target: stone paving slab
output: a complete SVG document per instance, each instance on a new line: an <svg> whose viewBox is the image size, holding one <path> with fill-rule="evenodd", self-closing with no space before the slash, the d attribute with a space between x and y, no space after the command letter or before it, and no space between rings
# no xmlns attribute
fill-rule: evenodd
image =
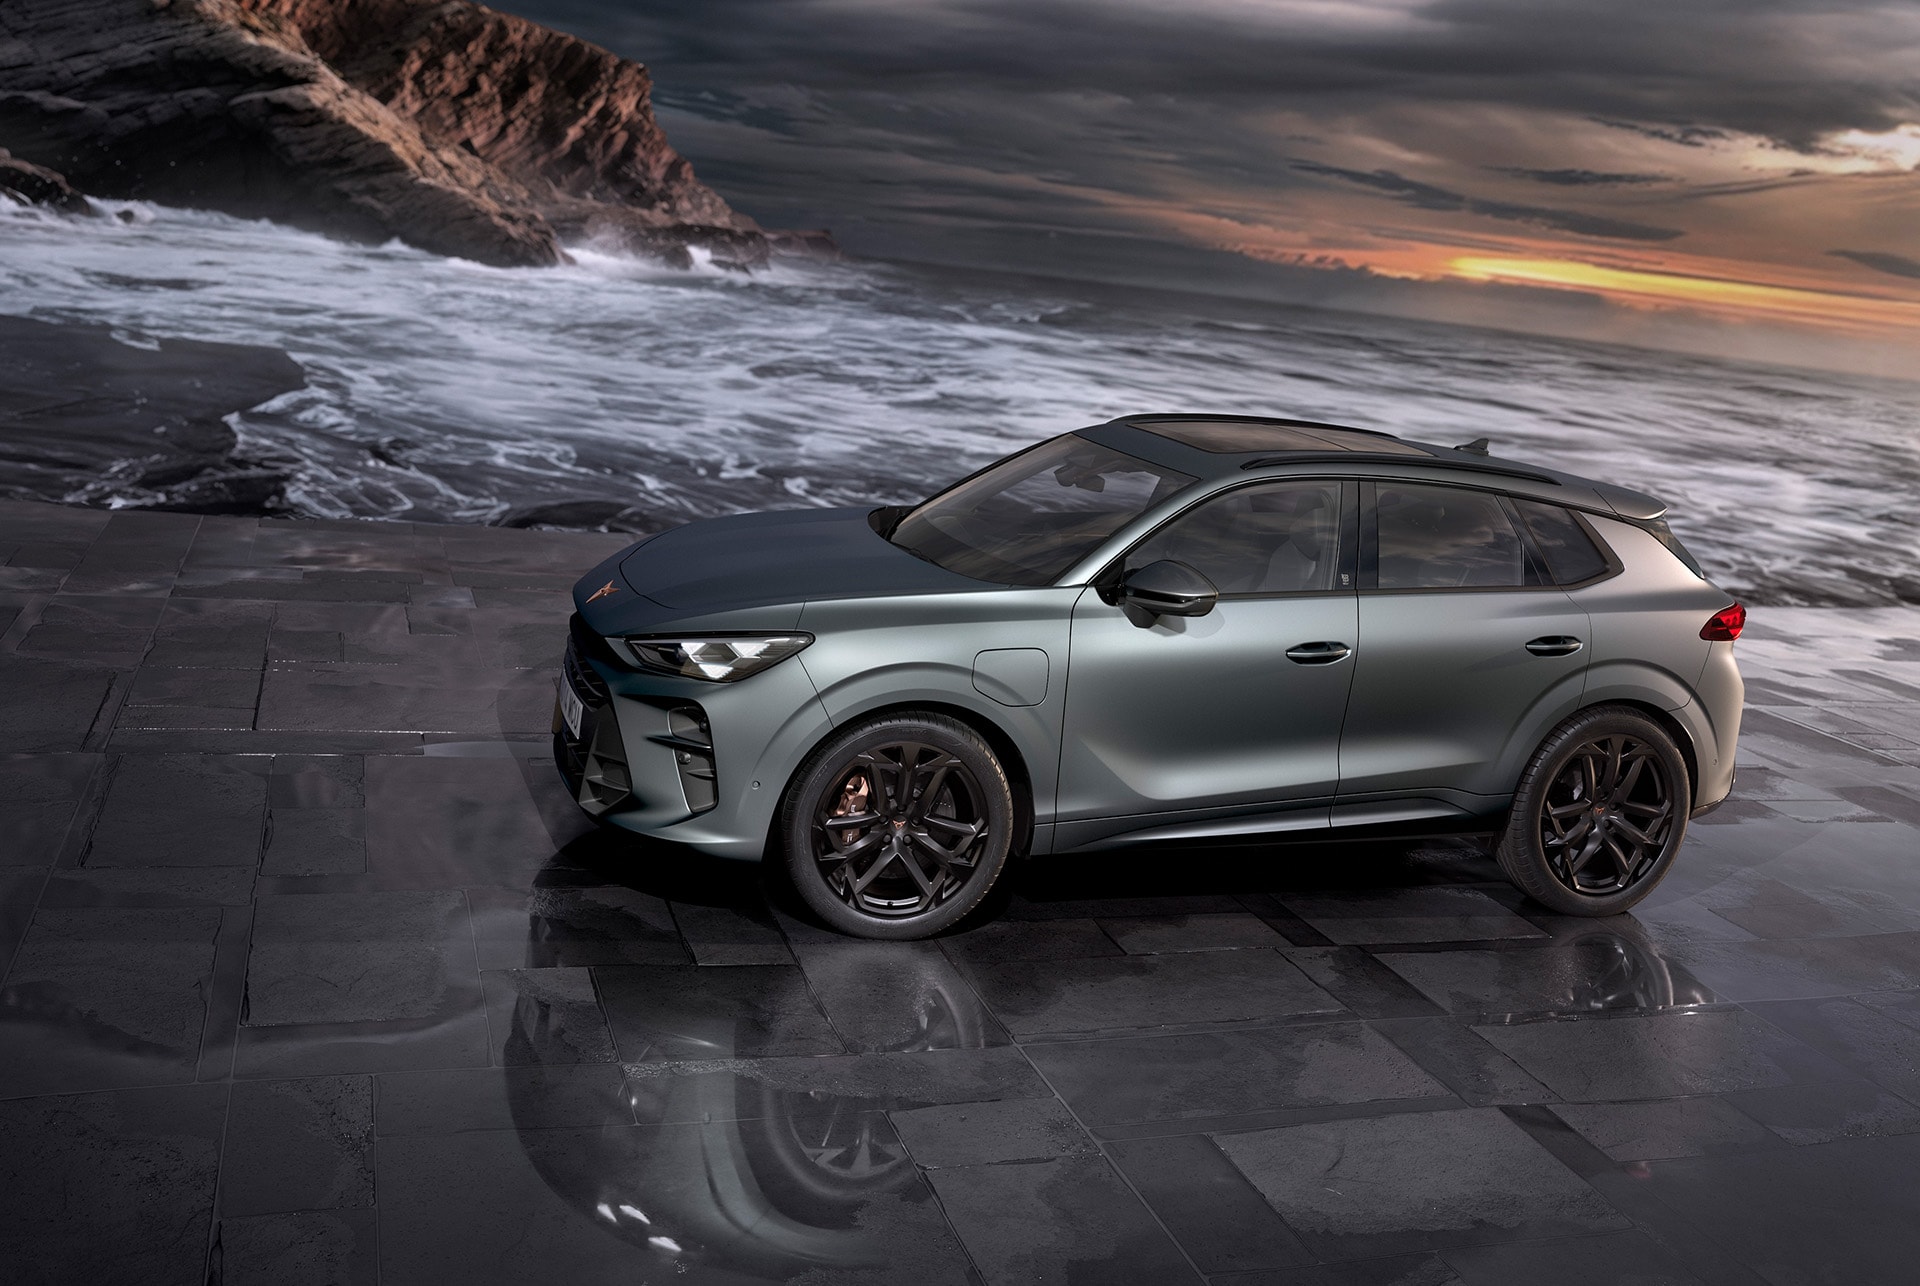
<svg viewBox="0 0 1920 1286"><path fill-rule="evenodd" d="M0 1280L1022 1282L1044 1279L1164 1283L1909 1282L1920 1202L1920 609L1759 609L1739 647L1751 690L1735 800L1697 823L1673 875L1634 914L1596 922L1553 915L1524 901L1467 841L1212 851L1205 862L1061 857L1017 872L992 916L931 944L857 944L828 933L752 870L593 830L546 762L547 707L573 578L626 538L474 528L113 513L4 502L0 525Z"/></svg>

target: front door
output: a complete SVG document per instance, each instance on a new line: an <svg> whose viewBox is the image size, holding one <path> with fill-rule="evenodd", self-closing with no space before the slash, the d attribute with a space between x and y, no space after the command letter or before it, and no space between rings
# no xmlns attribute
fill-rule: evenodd
<svg viewBox="0 0 1920 1286"><path fill-rule="evenodd" d="M1212 612L1200 617L1161 616L1143 628L1091 588L1077 602L1073 616L1060 774L1057 843L1064 848L1108 834L1193 815L1259 813L1262 805L1303 806L1330 800L1338 784L1338 742L1352 673L1357 620L1351 556L1353 488L1335 481L1305 480L1255 484L1203 501L1150 536L1127 557L1132 568L1170 557L1202 571L1222 593Z"/></svg>
<svg viewBox="0 0 1920 1286"><path fill-rule="evenodd" d="M1360 800L1418 796L1448 801L1471 812L1512 792L1520 763L1552 726L1578 707L1591 643L1588 617L1551 579L1528 550L1502 496L1470 488L1382 481L1363 485L1362 591L1358 601L1359 651L1340 753L1341 813Z"/></svg>

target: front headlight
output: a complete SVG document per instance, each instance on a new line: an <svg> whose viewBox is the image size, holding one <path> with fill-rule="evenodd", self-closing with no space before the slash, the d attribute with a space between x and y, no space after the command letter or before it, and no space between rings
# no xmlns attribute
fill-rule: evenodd
<svg viewBox="0 0 1920 1286"><path fill-rule="evenodd" d="M636 663L644 669L718 682L733 682L763 670L800 651L814 640L805 633L773 636L692 638L629 638L622 640Z"/></svg>

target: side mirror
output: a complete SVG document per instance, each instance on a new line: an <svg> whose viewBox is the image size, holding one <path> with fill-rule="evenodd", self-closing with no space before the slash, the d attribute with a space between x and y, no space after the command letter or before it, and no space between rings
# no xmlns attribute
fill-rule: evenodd
<svg viewBox="0 0 1920 1286"><path fill-rule="evenodd" d="M1114 599L1137 625L1146 626L1157 616L1204 616L1213 610L1219 596L1218 587L1190 565L1174 560L1161 560L1129 572L1117 587Z"/></svg>

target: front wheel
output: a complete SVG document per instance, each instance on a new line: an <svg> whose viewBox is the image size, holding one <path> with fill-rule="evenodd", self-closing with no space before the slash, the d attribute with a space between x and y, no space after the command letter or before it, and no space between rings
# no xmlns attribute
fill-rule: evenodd
<svg viewBox="0 0 1920 1286"><path fill-rule="evenodd" d="M784 800L781 829L786 869L802 899L832 927L854 936L894 940L924 937L953 925L981 902L1007 863L1014 820L1012 791L998 758L973 730L953 719L930 712L882 717L843 731L819 748L801 769Z"/></svg>
<svg viewBox="0 0 1920 1286"><path fill-rule="evenodd" d="M1495 854L1508 878L1530 897L1557 912L1581 916L1605 916L1624 912L1644 898L1668 871L1684 839L1692 794L1687 764L1670 736L1655 721L1630 708L1601 706L1578 713L1559 726L1539 748L1519 781L1509 821Z"/></svg>

